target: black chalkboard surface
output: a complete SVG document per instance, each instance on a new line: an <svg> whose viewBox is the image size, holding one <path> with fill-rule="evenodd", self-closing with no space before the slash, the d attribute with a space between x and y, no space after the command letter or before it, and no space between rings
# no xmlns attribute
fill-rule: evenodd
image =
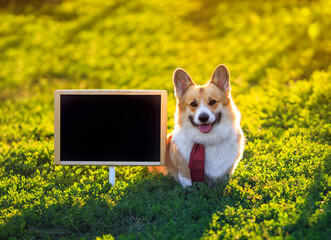
<svg viewBox="0 0 331 240"><path fill-rule="evenodd" d="M166 91L122 90L57 90L55 93L55 164L72 165L162 165L164 161L166 134Z"/></svg>

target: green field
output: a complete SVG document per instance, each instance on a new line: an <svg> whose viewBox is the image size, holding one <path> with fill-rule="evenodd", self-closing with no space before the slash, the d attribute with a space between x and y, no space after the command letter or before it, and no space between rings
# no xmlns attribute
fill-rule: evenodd
<svg viewBox="0 0 331 240"><path fill-rule="evenodd" d="M0 239L97 239L209 239L331 239L331 0L309 1L304 0L278 1L218 1L186 0L182 1L132 0L88 1L34 0L28 1L0 0ZM187 70L196 82L202 84L208 81L213 70L220 63L226 64L231 74L232 96L242 115L242 125L247 141L243 158L228 184L220 183L211 189L202 184L199 188L184 189L169 176L153 175L144 167L117 167L116 185L112 188L108 182L108 167L99 166L54 166L54 102L54 89L166 89L168 93L168 133L173 129L175 105L171 75L177 66Z"/></svg>

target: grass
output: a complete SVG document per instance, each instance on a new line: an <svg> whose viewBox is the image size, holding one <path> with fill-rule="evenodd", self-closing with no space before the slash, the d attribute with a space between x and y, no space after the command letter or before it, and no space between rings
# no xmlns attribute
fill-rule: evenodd
<svg viewBox="0 0 331 240"><path fill-rule="evenodd" d="M198 1L61 1L39 0L22 2L7 0L0 3L0 239L9 239L158 239L331 239L331 94L331 1ZM54 166L53 125L53 94L55 89L89 89L94 88L117 89L166 89L168 93L168 131L173 130L175 102L171 77L175 67L184 67L198 84L206 82L213 70L220 62L226 64L230 70L233 97L242 115L242 125L247 141L243 158L229 183L218 183L213 189L200 184L200 189L184 189L170 177L150 174L145 167L117 167L115 188L108 184L108 168L91 166Z"/></svg>

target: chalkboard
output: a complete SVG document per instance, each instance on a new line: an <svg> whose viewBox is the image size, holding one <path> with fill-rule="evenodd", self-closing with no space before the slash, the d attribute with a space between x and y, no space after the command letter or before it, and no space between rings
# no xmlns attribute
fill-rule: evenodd
<svg viewBox="0 0 331 240"><path fill-rule="evenodd" d="M166 115L167 95L167 91L157 90L153 91L143 90L56 90L54 100L54 124L55 164L60 165L108 165L112 166L121 165L163 165L165 158L167 119Z"/></svg>

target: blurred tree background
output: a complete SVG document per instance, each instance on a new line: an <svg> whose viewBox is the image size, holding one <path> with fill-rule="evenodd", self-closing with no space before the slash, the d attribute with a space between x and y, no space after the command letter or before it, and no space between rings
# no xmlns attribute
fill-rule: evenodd
<svg viewBox="0 0 331 240"><path fill-rule="evenodd" d="M86 0L0 0L0 238L88 238L103 237L164 239L169 238L283 239L330 239L331 133L331 66L331 0L246 1L186 0L181 1L131 0L90 1ZM143 167L117 167L117 185L111 189L107 183L108 167L54 167L53 148L53 95L55 89L165 89L168 93L168 131L173 130L175 103L171 76L177 66L187 70L196 82L202 84L208 81L213 70L220 63L226 64L231 74L232 95L242 114L242 124L247 140L244 158L227 186L220 184L211 190L202 186L200 191L185 191L169 177L153 176Z"/></svg>

